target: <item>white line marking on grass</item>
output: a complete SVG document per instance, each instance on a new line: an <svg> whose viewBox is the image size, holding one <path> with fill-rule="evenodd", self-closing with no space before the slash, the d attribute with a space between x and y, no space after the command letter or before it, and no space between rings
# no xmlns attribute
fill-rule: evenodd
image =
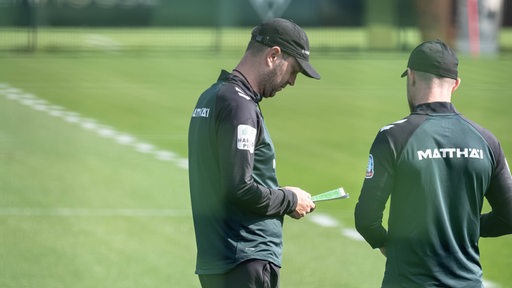
<svg viewBox="0 0 512 288"><path fill-rule="evenodd" d="M318 225L324 227L330 228L334 228L342 226L335 218L327 214L321 213L314 213L309 216L309 220ZM364 241L364 239L355 229L351 228L344 228L342 227L341 232L341 234L350 239L358 241Z"/></svg>
<svg viewBox="0 0 512 288"><path fill-rule="evenodd" d="M158 151L157 153L156 151L157 157L158 158L162 160L165 160L170 161L176 158L177 158L177 154L174 153L169 151Z"/></svg>
<svg viewBox="0 0 512 288"><path fill-rule="evenodd" d="M334 218L327 214L319 213L314 213L309 216L309 220L318 225L324 227L335 227L339 226L339 222Z"/></svg>
<svg viewBox="0 0 512 288"><path fill-rule="evenodd" d="M154 149L154 145L146 143L139 143L135 145L135 149L139 152L144 153L152 153Z"/></svg>
<svg viewBox="0 0 512 288"><path fill-rule="evenodd" d="M501 287L501 286L497 284L487 280L483 279L483 284L485 288L497 288Z"/></svg>
<svg viewBox="0 0 512 288"><path fill-rule="evenodd" d="M136 141L135 137L132 136L127 134L123 134L125 135L120 135L116 137L116 141L120 144L125 145L129 145L135 142Z"/></svg>
<svg viewBox="0 0 512 288"><path fill-rule="evenodd" d="M117 135L117 133L114 129L106 127L102 127L104 128L101 128L97 131L99 135L106 138L113 137Z"/></svg>
<svg viewBox="0 0 512 288"><path fill-rule="evenodd" d="M186 170L188 169L188 160L171 151L161 150L156 147L152 144L138 139L132 135L118 131L113 128L98 122L97 120L83 117L78 113L73 111L69 111L65 108L51 103L32 94L27 93L20 89L12 87L5 83L0 83L0 95L4 95L9 100L17 101L21 104L25 105L37 111L44 112L54 117L60 118L69 123L78 125L84 129L96 132L99 136L113 139L119 144L132 147L137 152L151 155L157 160L171 162L177 166Z"/></svg>
<svg viewBox="0 0 512 288"><path fill-rule="evenodd" d="M80 118L76 115L69 115L64 118L65 121L72 123L76 123L80 121Z"/></svg>
<svg viewBox="0 0 512 288"><path fill-rule="evenodd" d="M0 216L9 216L32 217L44 216L67 217L75 216L86 217L191 217L192 215L190 210L180 209L97 209L75 208L0 208Z"/></svg>
<svg viewBox="0 0 512 288"><path fill-rule="evenodd" d="M118 42L109 37L97 34L86 34L84 37L84 41L86 45L92 48L101 48L105 50L111 51L115 51L120 50L121 44Z"/></svg>
<svg viewBox="0 0 512 288"><path fill-rule="evenodd" d="M341 232L343 233L341 234L345 236L348 238L358 241L365 241L363 237L360 235L358 231L352 228L343 228Z"/></svg>

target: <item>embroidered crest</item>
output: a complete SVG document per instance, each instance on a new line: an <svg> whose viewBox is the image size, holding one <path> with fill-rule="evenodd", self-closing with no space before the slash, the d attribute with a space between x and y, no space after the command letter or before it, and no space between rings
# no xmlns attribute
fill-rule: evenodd
<svg viewBox="0 0 512 288"><path fill-rule="evenodd" d="M368 179L373 177L374 173L374 160L372 154L371 155L370 153L368 162L367 166L365 179L366 178Z"/></svg>

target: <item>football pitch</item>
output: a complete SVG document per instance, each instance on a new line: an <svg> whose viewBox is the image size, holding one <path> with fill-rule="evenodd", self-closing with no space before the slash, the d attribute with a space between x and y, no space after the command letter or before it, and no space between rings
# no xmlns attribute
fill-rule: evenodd
<svg viewBox="0 0 512 288"><path fill-rule="evenodd" d="M119 52L0 54L0 287L32 287L37 288L74 287L200 287L194 270L196 252L189 199L186 163L188 122L198 95L216 80L221 69L233 69L242 54L242 50L220 53L174 51L153 53L129 53ZM335 201L318 203L315 212L298 221L287 217L284 226L284 251L281 288L379 287L384 271L385 258L359 238L353 227L353 211L364 176L371 142L380 128L407 115L408 109L405 97L405 80L400 78L407 62L408 53L374 52L318 53L312 52L312 63L322 76L320 82L299 75L294 87L289 87L272 99L265 99L260 105L277 150L277 172L281 185L297 186L315 194L342 186L351 198ZM512 55L506 53L496 57L474 58L460 54L461 87L454 94L453 102L461 113L492 131L500 140L507 156L512 159L511 109L512 105ZM512 287L512 236L480 239L482 265L487 287Z"/></svg>

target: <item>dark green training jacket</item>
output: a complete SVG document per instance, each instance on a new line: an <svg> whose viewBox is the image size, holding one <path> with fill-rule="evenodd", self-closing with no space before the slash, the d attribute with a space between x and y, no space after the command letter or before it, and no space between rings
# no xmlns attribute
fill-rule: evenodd
<svg viewBox="0 0 512 288"><path fill-rule="evenodd" d="M411 115L381 129L372 145L366 176L355 212L356 228L373 248L387 247L387 261L382 287L482 287L482 270L480 264L478 243L479 237L492 237L512 233L512 178L500 144L491 133L457 113L451 103L437 102L417 106ZM391 198L387 231L382 224L383 212L389 196ZM492 206L492 212L481 215L484 196Z"/></svg>
<svg viewBox="0 0 512 288"><path fill-rule="evenodd" d="M294 212L297 201L295 194L291 191L279 188L275 170L275 156L274 147L265 125L258 103L262 99L244 79L222 70L217 82L201 95L193 112L189 128L189 176L190 192L197 248L196 274L216 274L226 272L242 261L250 259L268 260L280 266L282 253L282 228L284 215Z"/></svg>

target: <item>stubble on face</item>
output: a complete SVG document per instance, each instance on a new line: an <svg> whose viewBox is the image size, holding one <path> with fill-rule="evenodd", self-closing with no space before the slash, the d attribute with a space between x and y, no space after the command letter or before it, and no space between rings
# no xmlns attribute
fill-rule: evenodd
<svg viewBox="0 0 512 288"><path fill-rule="evenodd" d="M279 62L266 73L265 73L261 79L260 87L263 87L261 93L263 98L269 98L274 97L276 93L282 89L282 85L281 85L280 81L282 77L282 70L283 62Z"/></svg>

